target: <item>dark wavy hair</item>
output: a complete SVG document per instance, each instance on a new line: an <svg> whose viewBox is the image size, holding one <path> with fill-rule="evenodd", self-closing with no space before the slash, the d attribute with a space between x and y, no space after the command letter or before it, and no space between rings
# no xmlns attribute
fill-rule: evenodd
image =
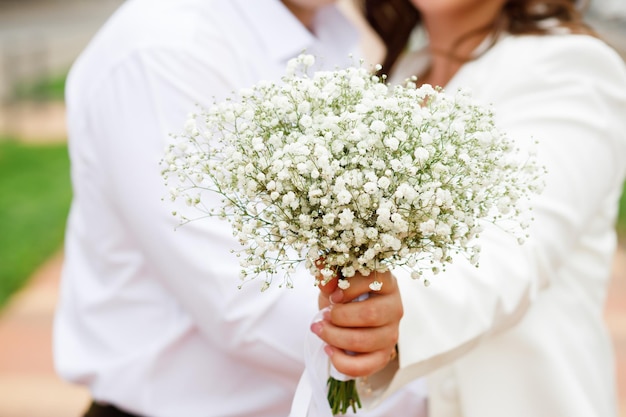
<svg viewBox="0 0 626 417"><path fill-rule="evenodd" d="M504 32L515 34L548 34L553 32L556 27L568 30L573 33L584 33L594 36L598 36L583 20L582 12L586 6L586 1L581 2L576 0L509 0L504 5L499 16L489 27L481 28L476 32L497 34ZM409 0L358 0L367 20L372 27L378 34L387 48L386 56L382 66L385 72L389 71L406 46L413 29L420 23L420 14ZM457 45L476 33L472 32L465 37L458 40ZM454 56L454 51L446 51L450 56L456 59L463 59ZM545 24L550 21L550 25Z"/></svg>

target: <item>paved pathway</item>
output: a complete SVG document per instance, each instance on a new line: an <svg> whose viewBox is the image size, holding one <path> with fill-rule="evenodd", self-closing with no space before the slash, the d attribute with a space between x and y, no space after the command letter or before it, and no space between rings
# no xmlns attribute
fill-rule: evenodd
<svg viewBox="0 0 626 417"><path fill-rule="evenodd" d="M78 417L88 401L88 394L84 389L70 385L60 380L53 371L51 341L53 312L56 304L62 255L58 254L37 271L29 282L28 286L14 296L0 316L0 417Z"/></svg>

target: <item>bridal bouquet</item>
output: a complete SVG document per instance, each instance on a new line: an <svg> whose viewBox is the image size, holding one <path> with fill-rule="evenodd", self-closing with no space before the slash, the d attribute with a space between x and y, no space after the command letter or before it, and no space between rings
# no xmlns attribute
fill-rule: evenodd
<svg viewBox="0 0 626 417"><path fill-rule="evenodd" d="M284 285L293 286L292 273L302 261L315 277L321 273L316 264L322 259L321 283L339 275L344 286L357 271L364 275L397 267L409 268L417 280L425 270L441 271L455 254L463 254L476 264L480 248L476 243L483 221L513 223L521 240L528 225L521 215L525 201L540 188L540 170L532 156L523 156L495 125L492 111L475 103L467 92L452 95L427 85L417 88L413 79L402 86L391 86L362 65L333 71L310 71L315 58L304 54L291 61L281 82L261 82L208 109L191 114L183 133L175 137L163 160L163 174L173 199L184 199L207 214L229 220L242 248L239 253L242 281L262 276L266 290L276 274L282 273ZM344 412L358 401L357 394L332 380L333 392L328 394L333 412ZM222 204L212 203L218 194Z"/></svg>

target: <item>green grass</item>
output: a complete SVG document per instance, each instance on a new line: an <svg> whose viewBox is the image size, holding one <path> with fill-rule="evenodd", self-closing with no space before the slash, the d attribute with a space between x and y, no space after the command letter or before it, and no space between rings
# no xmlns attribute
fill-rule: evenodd
<svg viewBox="0 0 626 417"><path fill-rule="evenodd" d="M13 94L13 98L18 100L43 101L56 101L64 99L64 93L67 73L45 77L44 77L34 82L18 84L14 89Z"/></svg>
<svg viewBox="0 0 626 417"><path fill-rule="evenodd" d="M29 145L7 140L0 140L0 306L6 303L8 297L22 286L35 269L61 247L63 240L65 223L71 198L71 189L69 177L69 162L66 144L42 145Z"/></svg>
<svg viewBox="0 0 626 417"><path fill-rule="evenodd" d="M617 229L621 239L623 241L626 243L626 182L623 187L623 191L619 207L620 208L617 225Z"/></svg>

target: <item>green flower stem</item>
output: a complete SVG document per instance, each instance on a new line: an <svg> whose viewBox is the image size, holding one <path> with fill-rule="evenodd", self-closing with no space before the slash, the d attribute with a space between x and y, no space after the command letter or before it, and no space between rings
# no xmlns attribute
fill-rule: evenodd
<svg viewBox="0 0 626 417"><path fill-rule="evenodd" d="M327 396L333 415L340 413L344 415L350 406L356 414L357 409L362 407L356 385L356 380L340 381L330 376L327 382L328 390Z"/></svg>

